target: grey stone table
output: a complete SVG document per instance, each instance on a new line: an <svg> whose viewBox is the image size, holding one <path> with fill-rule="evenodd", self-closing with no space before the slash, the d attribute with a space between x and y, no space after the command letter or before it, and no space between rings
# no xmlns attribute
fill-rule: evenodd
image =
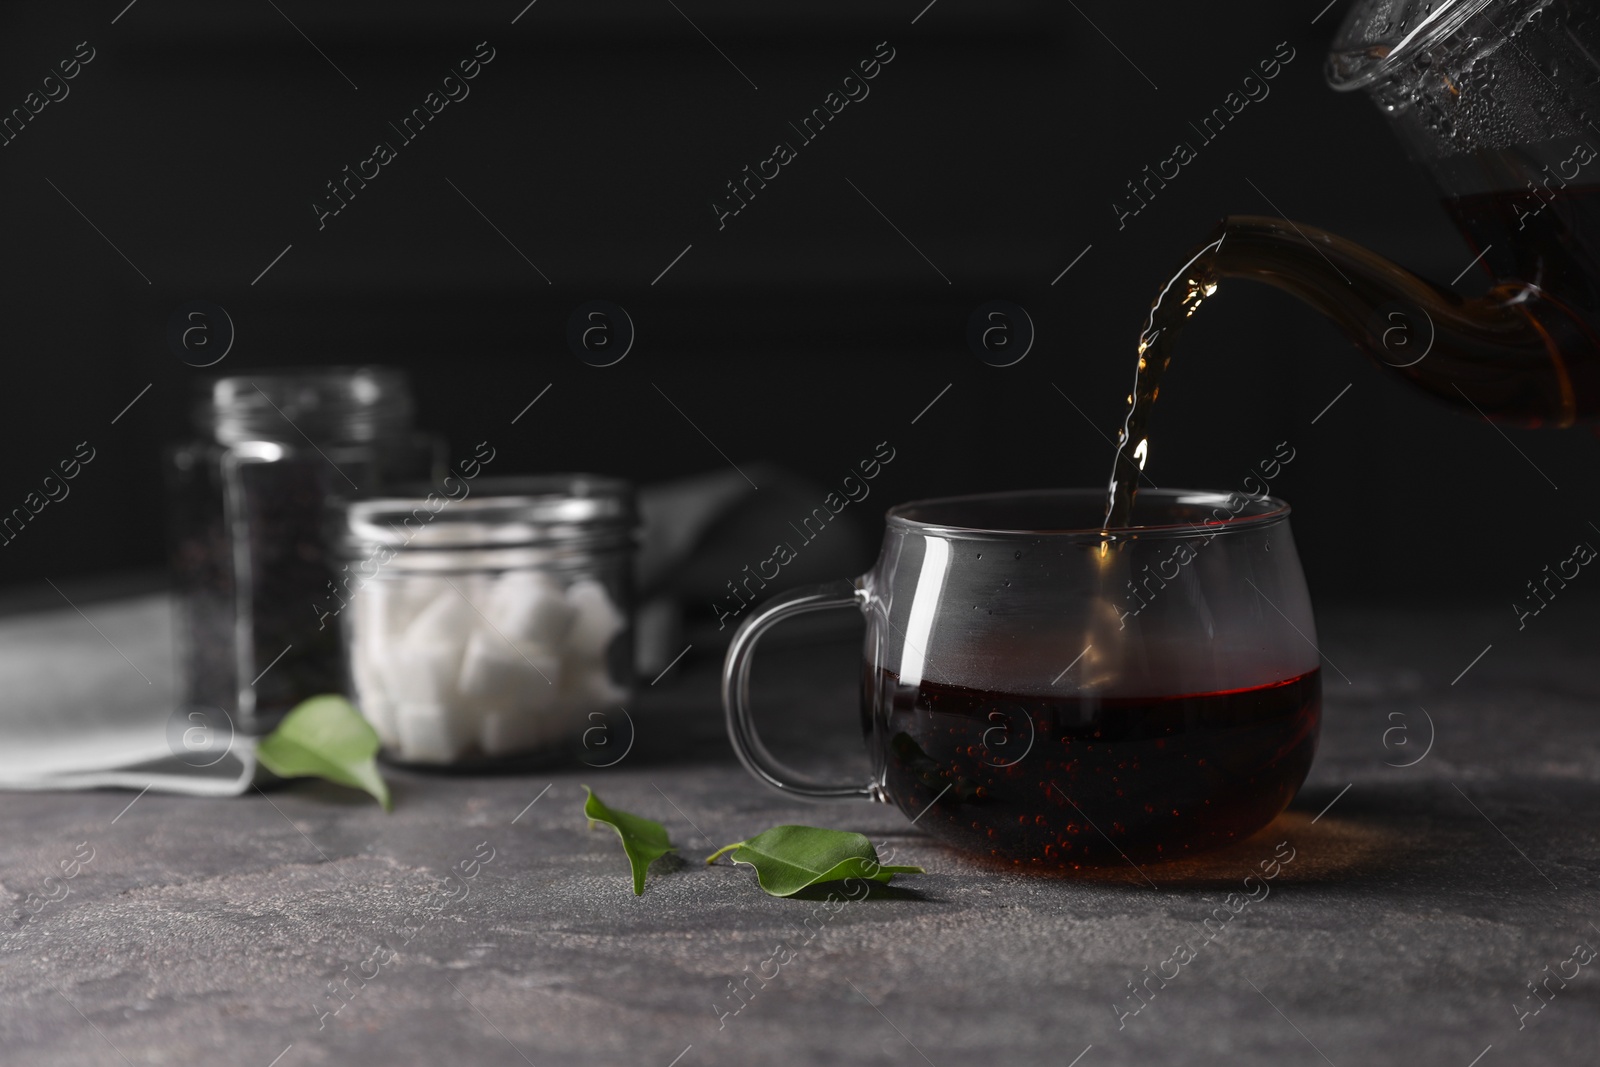
<svg viewBox="0 0 1600 1067"><path fill-rule="evenodd" d="M632 707L638 743L616 766L490 777L393 773L394 814L332 786L304 783L224 801L122 793L0 794L0 886L10 907L0 940L0 1062L35 1065L600 1064L659 1067L711 1064L1167 1064L1508 1065L1593 1063L1600 1032L1600 962L1577 962L1600 941L1600 695L1594 606L1555 604L1520 633L1509 610L1325 612L1320 620L1328 686L1322 752L1293 808L1260 835L1207 859L1061 879L1013 873L938 847L886 806L803 807L762 791L732 760L716 703L716 663L689 659ZM155 600L92 607L86 614L150 680L146 684L72 611L10 619L0 626L0 702L12 718L22 703L57 702L53 715L162 693L162 606ZM839 907L764 897L746 870L697 862L713 847L792 820L859 829L929 871L899 892ZM757 664L757 688L779 748L799 766L856 760L853 648L836 642L776 648ZM660 818L684 853L633 897L615 837L584 826L581 782L616 805ZM1204 920L1261 862L1292 853L1265 897L1202 932ZM27 920L19 903L86 847L68 896Z"/></svg>

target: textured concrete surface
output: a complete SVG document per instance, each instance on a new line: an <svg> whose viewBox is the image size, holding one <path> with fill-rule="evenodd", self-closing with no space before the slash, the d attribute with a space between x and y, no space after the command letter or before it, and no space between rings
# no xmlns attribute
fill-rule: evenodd
<svg viewBox="0 0 1600 1067"><path fill-rule="evenodd" d="M885 806L796 806L763 791L732 761L715 701L715 662L691 659L633 706L638 743L615 767L485 777L391 773L398 803L392 816L336 788L308 783L228 801L114 793L0 795L0 1061L38 1066L91 1064L623 1064L1031 1064L1518 1065L1592 1063L1600 1026L1600 962L1570 963L1580 942L1600 949L1600 700L1593 607L1555 605L1518 634L1509 610L1323 614L1321 647L1330 659L1322 754L1294 807L1260 835L1207 860L1063 879L1018 875L942 849ZM710 848L790 820L860 829L930 871L902 891L828 910L762 896L747 870L699 865ZM757 663L757 687L778 749L811 766L837 747L856 760L853 647L824 644L775 650ZM684 852L635 899L611 832L587 830L579 809L586 781L613 804L662 819ZM6 620L0 649L27 649L26 633L72 643L102 694L136 679L76 615ZM147 674L162 654L148 608L111 605L88 612ZM1264 899L1248 905L1208 943L1201 922L1283 841L1294 851ZM58 683L8 665L5 714L50 698ZM758 971L769 979L736 1015L728 984ZM1144 1004L1129 993L1146 969L1177 975ZM93 848L70 881L43 880ZM28 909L64 886L68 894L29 917ZM795 953L784 965L767 962L781 941ZM1195 954L1182 965L1167 962L1185 941Z"/></svg>

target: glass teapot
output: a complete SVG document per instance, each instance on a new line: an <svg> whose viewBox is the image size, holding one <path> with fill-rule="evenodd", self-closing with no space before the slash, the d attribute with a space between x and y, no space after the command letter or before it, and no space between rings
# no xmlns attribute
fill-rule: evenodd
<svg viewBox="0 0 1600 1067"><path fill-rule="evenodd" d="M1229 216L1170 284L1206 291L1222 277L1250 277L1286 290L1318 308L1369 354L1447 402L1510 424L1565 426L1600 415L1600 6L1581 0L1362 0L1347 16L1328 59L1327 78L1337 91L1364 90L1378 103L1412 156L1432 174L1449 212L1493 283L1485 295L1469 299L1421 278L1354 243L1311 226L1268 217Z"/></svg>

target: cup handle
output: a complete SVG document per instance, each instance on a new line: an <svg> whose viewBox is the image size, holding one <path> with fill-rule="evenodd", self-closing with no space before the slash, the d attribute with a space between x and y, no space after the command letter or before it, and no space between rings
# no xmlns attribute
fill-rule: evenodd
<svg viewBox="0 0 1600 1067"><path fill-rule="evenodd" d="M789 590L776 595L740 626L733 637L725 661L721 688L731 743L745 769L765 784L788 796L818 801L861 798L886 800L879 786L872 781L862 785L830 784L806 779L783 767L764 746L755 731L749 700L749 676L756 642L772 626L785 618L823 609L851 607L860 609L866 601L866 593L849 579Z"/></svg>

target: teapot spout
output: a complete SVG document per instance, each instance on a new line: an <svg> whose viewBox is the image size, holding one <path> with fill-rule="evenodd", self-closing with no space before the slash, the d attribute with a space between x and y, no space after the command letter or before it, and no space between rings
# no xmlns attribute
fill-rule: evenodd
<svg viewBox="0 0 1600 1067"><path fill-rule="evenodd" d="M1500 282L1483 296L1469 299L1424 279L1353 242L1315 227L1272 217L1230 215L1167 288L1207 289L1223 278L1251 278L1293 294L1333 320L1350 339L1376 361L1448 403L1512 425L1561 427L1595 414L1600 405L1600 344L1584 320L1550 294L1526 282Z"/></svg>

